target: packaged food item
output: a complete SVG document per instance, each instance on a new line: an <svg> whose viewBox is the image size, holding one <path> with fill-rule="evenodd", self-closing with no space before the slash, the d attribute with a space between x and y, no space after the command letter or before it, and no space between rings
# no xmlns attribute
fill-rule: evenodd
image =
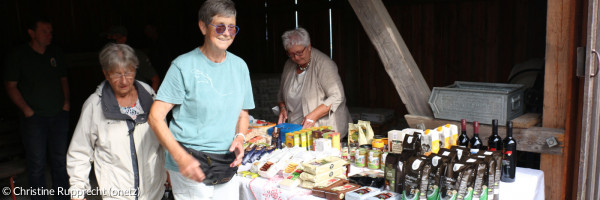
<svg viewBox="0 0 600 200"><path fill-rule="evenodd" d="M330 139L320 138L315 140L314 139L315 145L315 151L324 152L329 152L332 148L332 143Z"/></svg>
<svg viewBox="0 0 600 200"><path fill-rule="evenodd" d="M370 121L368 121L358 120L357 124L359 127L359 132L361 128L366 138L366 142L363 144L371 144L374 137L374 132L370 124ZM361 145L360 143L359 145Z"/></svg>
<svg viewBox="0 0 600 200"><path fill-rule="evenodd" d="M374 196L367 198L367 200L401 200L401 194L393 192L388 191L384 191L379 193Z"/></svg>
<svg viewBox="0 0 600 200"><path fill-rule="evenodd" d="M346 193L350 191L356 190L357 189L361 186L354 184L349 183L344 185L334 187L328 190L324 190L325 196L326 199L331 200L339 200L344 199Z"/></svg>
<svg viewBox="0 0 600 200"><path fill-rule="evenodd" d="M308 133L304 130L301 130L300 133L300 147L307 149L308 143L307 139L308 139L306 134Z"/></svg>
<svg viewBox="0 0 600 200"><path fill-rule="evenodd" d="M457 125L451 124L447 124L443 126L445 127L450 131L451 139L450 141L452 146L457 146L458 144L458 138L459 136L458 129Z"/></svg>
<svg viewBox="0 0 600 200"><path fill-rule="evenodd" d="M404 132L399 130L390 130L392 131L388 131L388 147L390 148L390 152L394 153L398 153L398 154L402 152L402 148L404 137Z"/></svg>
<svg viewBox="0 0 600 200"><path fill-rule="evenodd" d="M425 160L420 156L415 156L408 159L407 165L404 165L404 186L402 194L404 199L418 199L421 192L426 186L422 188L421 185L423 175L429 176L430 166L431 165L427 165Z"/></svg>
<svg viewBox="0 0 600 200"><path fill-rule="evenodd" d="M279 183L279 187L281 188L290 190L294 189L302 182L299 177L300 175L303 171L301 170L295 170L294 172L287 176Z"/></svg>
<svg viewBox="0 0 600 200"><path fill-rule="evenodd" d="M489 174L488 167L490 156L486 164L485 156L481 155L471 155L466 162L472 164L475 172L474 176L475 182L474 180L473 191L471 198L478 199L488 199L488 188ZM465 197L466 198L469 196Z"/></svg>
<svg viewBox="0 0 600 200"><path fill-rule="evenodd" d="M342 159L338 157L333 156L329 156L322 159L318 159L307 162L302 163L303 169L304 171L309 173L312 174L320 174L324 172L328 172L332 170L333 169L339 168L345 165L347 162Z"/></svg>
<svg viewBox="0 0 600 200"><path fill-rule="evenodd" d="M387 155L390 153L386 152L382 152L381 157L380 168L381 170L385 170L385 166Z"/></svg>
<svg viewBox="0 0 600 200"><path fill-rule="evenodd" d="M431 170L430 168L427 184L427 188L424 193L425 193L425 197L421 196L420 199L423 200L428 200L437 199L439 195L440 191L440 185L442 176L447 168L448 164L448 158L433 154L428 157L429 162L431 165Z"/></svg>
<svg viewBox="0 0 600 200"><path fill-rule="evenodd" d="M386 158L385 163L384 173L385 179L385 183L390 191L395 191L396 183L396 170L398 165L397 164L400 158L400 154L393 153L389 153Z"/></svg>
<svg viewBox="0 0 600 200"><path fill-rule="evenodd" d="M415 134L409 135L411 134L405 134L403 142L402 153L403 154L410 155L410 156L419 154L421 151L421 134Z"/></svg>
<svg viewBox="0 0 600 200"><path fill-rule="evenodd" d="M356 124L350 123L348 125L348 135L347 135L349 147L351 144L355 144L358 145L358 130L355 125Z"/></svg>
<svg viewBox="0 0 600 200"><path fill-rule="evenodd" d="M349 154L350 160L351 162L355 162L356 157L355 156L355 155L357 148L356 144L349 144Z"/></svg>
<svg viewBox="0 0 600 200"><path fill-rule="evenodd" d="M324 191L327 190L331 189L331 188L343 185L348 183L348 180L336 178L332 178L332 179L327 180L325 184L321 186L317 186L313 187L312 191L312 195L315 196L323 198L325 198L325 194Z"/></svg>
<svg viewBox="0 0 600 200"><path fill-rule="evenodd" d="M450 163L447 168L446 173L442 177L442 183L440 191L440 200L462 199L464 198L468 188L467 188L470 181L473 173L473 169L469 166L468 166L463 163Z"/></svg>
<svg viewBox="0 0 600 200"><path fill-rule="evenodd" d="M314 147L312 130L308 129L306 129L307 143L307 150L313 150L314 152Z"/></svg>
<svg viewBox="0 0 600 200"><path fill-rule="evenodd" d="M292 132L288 132L287 134L286 132L286 138L285 142L287 147L290 148L294 146L294 134L296 133Z"/></svg>
<svg viewBox="0 0 600 200"><path fill-rule="evenodd" d="M376 149L369 151L368 155L368 159L367 166L369 169L378 169L380 168L381 156L381 151Z"/></svg>
<svg viewBox="0 0 600 200"><path fill-rule="evenodd" d="M309 181L317 183L319 183L335 177L341 175L343 175L346 171L347 170L343 167L339 167L331 170L316 174L312 174L307 172L305 172L300 175L300 179L304 181Z"/></svg>
<svg viewBox="0 0 600 200"><path fill-rule="evenodd" d="M424 134L421 138L421 152L418 154L424 155L428 155L432 153L432 139L430 131L430 129L426 129L424 132Z"/></svg>
<svg viewBox="0 0 600 200"><path fill-rule="evenodd" d="M334 132L330 132L329 135L328 135L332 142L332 145L331 143L332 148L339 150L341 150L340 139L340 133Z"/></svg>
<svg viewBox="0 0 600 200"><path fill-rule="evenodd" d="M293 146L296 147L301 147L301 135L300 131L296 131L295 133L294 131L293 138Z"/></svg>
<svg viewBox="0 0 600 200"><path fill-rule="evenodd" d="M370 197L374 196L380 192L380 190L376 188L372 187L362 187L357 189L346 193L345 198L347 200L364 200Z"/></svg>

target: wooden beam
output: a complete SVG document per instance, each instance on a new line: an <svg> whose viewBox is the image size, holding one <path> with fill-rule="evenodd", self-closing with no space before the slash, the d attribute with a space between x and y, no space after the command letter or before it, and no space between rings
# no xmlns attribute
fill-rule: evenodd
<svg viewBox="0 0 600 200"><path fill-rule="evenodd" d="M513 128L513 134L517 142L517 150L522 151L539 153L560 155L563 153L564 141L564 130L562 129L536 127L528 126L530 127L520 126L524 128ZM427 129L432 129L447 124L455 124L460 127L460 121L445 120L415 115L405 115L405 118L411 128L416 128L418 124L423 123ZM491 125L480 124L479 133L484 145L487 146L487 139L491 134L492 129ZM553 137L558 141L558 146L549 147L545 139ZM528 118L533 121L538 120L528 115L524 115L511 121L524 121ZM506 130L505 126L499 126L499 134L502 138L506 138ZM468 122L467 129L467 134L472 137L473 129L472 124Z"/></svg>
<svg viewBox="0 0 600 200"><path fill-rule="evenodd" d="M578 90L573 91L574 87L575 55L577 45L575 31L578 24L575 16L578 11L576 10L578 1L562 0L549 0L547 7L545 73L543 113L542 121L543 127L565 129L564 151L563 155L559 155L541 154L540 169L544 171L545 179L545 199L558 200L569 199L572 195L572 191L573 177L571 173L574 169L573 163L576 163L573 153L576 122L577 105L578 101L576 91Z"/></svg>
<svg viewBox="0 0 600 200"><path fill-rule="evenodd" d="M406 45L398 30L381 0L348 0L352 7L368 36L375 47L384 66L396 89L407 109L408 113L424 116L433 116L431 109L428 102L431 91Z"/></svg>

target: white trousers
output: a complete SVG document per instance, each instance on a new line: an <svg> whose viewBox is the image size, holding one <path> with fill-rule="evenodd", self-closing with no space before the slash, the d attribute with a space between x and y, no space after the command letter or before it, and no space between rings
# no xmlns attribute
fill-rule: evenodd
<svg viewBox="0 0 600 200"><path fill-rule="evenodd" d="M238 200L239 198L240 188L239 177L234 175L232 179L227 183L213 186L209 185L189 179L185 177L176 171L168 170L169 172L173 195L176 200Z"/></svg>

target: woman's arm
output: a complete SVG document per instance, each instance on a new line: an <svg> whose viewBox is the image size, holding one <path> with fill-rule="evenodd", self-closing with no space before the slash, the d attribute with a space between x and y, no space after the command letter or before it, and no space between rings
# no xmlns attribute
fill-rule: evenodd
<svg viewBox="0 0 600 200"><path fill-rule="evenodd" d="M89 181L89 175L93 161L93 156L95 149L95 145L97 138L97 131L94 124L92 103L90 99L88 99L83 106L79 120L75 129L73 135L66 157L67 170L69 177L71 196L72 199L83 199L85 196L85 191L91 188Z"/></svg>
<svg viewBox="0 0 600 200"><path fill-rule="evenodd" d="M149 125L153 130L159 141L168 151L177 164L179 168L180 173L190 179L201 182L205 179L205 175L199 166L201 165L197 160L183 149L173 136L166 123L165 118L167 114L175 105L158 100L153 103L148 119Z"/></svg>

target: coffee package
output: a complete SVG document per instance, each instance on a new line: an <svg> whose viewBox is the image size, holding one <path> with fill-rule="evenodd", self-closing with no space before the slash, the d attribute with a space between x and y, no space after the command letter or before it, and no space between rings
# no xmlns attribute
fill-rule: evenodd
<svg viewBox="0 0 600 200"><path fill-rule="evenodd" d="M423 181L422 179L423 175L428 176L430 169L431 165L427 164L426 158L419 156L415 156L408 159L408 161L404 167L404 181L402 193L402 199L418 199L421 191L424 191L421 185ZM427 182L427 177L425 181Z"/></svg>

